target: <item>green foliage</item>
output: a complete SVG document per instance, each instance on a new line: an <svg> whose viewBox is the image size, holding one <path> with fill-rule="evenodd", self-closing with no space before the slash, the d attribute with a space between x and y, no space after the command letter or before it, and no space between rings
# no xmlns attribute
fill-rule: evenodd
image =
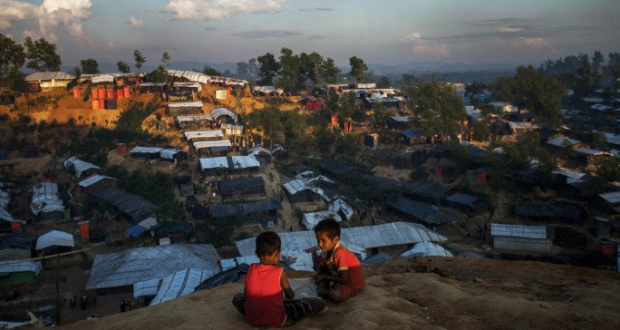
<svg viewBox="0 0 620 330"><path fill-rule="evenodd" d="M281 52L280 61L280 72L279 77L277 81L277 86L283 89L287 93L291 93L297 90L300 80L301 61L299 55L293 55L293 51L288 48L282 48Z"/></svg>
<svg viewBox="0 0 620 330"><path fill-rule="evenodd" d="M576 138L581 141L599 150L609 150L606 138L603 133L586 129L580 129L577 133Z"/></svg>
<svg viewBox="0 0 620 330"><path fill-rule="evenodd" d="M284 126L284 135L288 146L290 150L294 150L298 152L304 152L313 142L307 132L308 126L308 116L292 111L288 111L283 114Z"/></svg>
<svg viewBox="0 0 620 330"><path fill-rule="evenodd" d="M246 122L249 127L259 129L263 132L265 137L268 138L271 144L275 143L282 132L283 129L282 114L277 104L269 103L264 109L258 110L254 109L250 114L246 116Z"/></svg>
<svg viewBox="0 0 620 330"><path fill-rule="evenodd" d="M96 74L100 73L98 66L98 62L94 59L90 58L86 59L84 59L80 61L81 66L82 70L82 73L87 74Z"/></svg>
<svg viewBox="0 0 620 330"><path fill-rule="evenodd" d="M142 66L146 61L145 57L143 56L139 50L135 50L133 54L134 54L135 65L139 73Z"/></svg>
<svg viewBox="0 0 620 330"><path fill-rule="evenodd" d="M349 59L349 60L351 68L350 75L350 76L355 78L357 82L362 82L368 69L367 65L365 64L363 60L355 56L354 56Z"/></svg>
<svg viewBox="0 0 620 330"><path fill-rule="evenodd" d="M203 74L211 76L222 76L222 73L214 68L210 66L204 66L203 70L202 71Z"/></svg>
<svg viewBox="0 0 620 330"><path fill-rule="evenodd" d="M321 83L323 79L322 68L323 70L324 60L322 56L316 52L308 54L302 52L299 56L300 62L299 79L299 83L305 87L306 81L311 81L314 85Z"/></svg>
<svg viewBox="0 0 620 330"><path fill-rule="evenodd" d="M258 57L259 69L259 75L260 79L258 83L261 85L273 85L273 79L278 73L281 67L279 63L276 60L274 55L270 53L267 53Z"/></svg>
<svg viewBox="0 0 620 330"><path fill-rule="evenodd" d="M598 178L605 182L620 182L620 160L617 158L609 157L609 158L602 160L598 166L596 170L596 174Z"/></svg>
<svg viewBox="0 0 620 330"><path fill-rule="evenodd" d="M340 74L340 70L336 67L333 59L329 58L327 58L323 63L321 69L321 78L324 82L332 84L336 83L338 79L338 75Z"/></svg>
<svg viewBox="0 0 620 330"><path fill-rule="evenodd" d="M232 244L232 237L234 233L234 230L242 226L246 220L244 216L239 212L238 214L216 219L214 219L212 228L209 228L207 232L207 237L208 241L216 247L220 247Z"/></svg>
<svg viewBox="0 0 620 330"><path fill-rule="evenodd" d="M8 81L10 89L17 94L19 94L26 91L28 84L25 79L25 75L17 67L13 67L9 69L5 79Z"/></svg>
<svg viewBox="0 0 620 330"><path fill-rule="evenodd" d="M117 62L117 67L120 72L123 73L130 73L131 71L130 67L127 63L120 61Z"/></svg>
<svg viewBox="0 0 620 330"><path fill-rule="evenodd" d="M383 127L386 125L389 118L389 115L386 108L383 104L379 104L373 108L373 114L374 124L379 127Z"/></svg>
<svg viewBox="0 0 620 330"><path fill-rule="evenodd" d="M26 37L24 42L27 50L26 55L27 60L26 67L36 71L59 71L62 63L60 57L57 52L57 48L55 44L49 42L44 38L40 38L39 40L33 41L31 37Z"/></svg>
<svg viewBox="0 0 620 330"><path fill-rule="evenodd" d="M163 52L161 60L162 64L164 64L166 68L169 66L171 59L170 55L166 52Z"/></svg>
<svg viewBox="0 0 620 330"><path fill-rule="evenodd" d="M153 78L152 78L155 83L166 83L168 78L167 72L166 68L162 65L159 65L154 74L153 73Z"/></svg>
<svg viewBox="0 0 620 330"><path fill-rule="evenodd" d="M0 79L3 79L7 73L9 71L14 68L18 70L24 65L26 56L23 46L17 43L11 38L3 34L0 34Z"/></svg>
<svg viewBox="0 0 620 330"><path fill-rule="evenodd" d="M480 120L473 123L473 139L480 142L487 141L490 137L492 132L491 131L488 123L484 120Z"/></svg>
<svg viewBox="0 0 620 330"><path fill-rule="evenodd" d="M377 83L377 87L380 88L390 88L391 86L391 82L389 78L385 76L382 76Z"/></svg>
<svg viewBox="0 0 620 330"><path fill-rule="evenodd" d="M458 96L452 86L445 83L441 83L434 79L429 82L419 82L414 92L414 96L415 104L413 104L415 111L422 117L424 129L428 132L440 134L444 139L448 136L457 134L460 130L462 123L467 117L464 107L462 98Z"/></svg>
<svg viewBox="0 0 620 330"><path fill-rule="evenodd" d="M357 157L362 151L362 146L360 138L357 134L349 133L343 133L336 136L334 155L334 157L339 158L349 163L355 161Z"/></svg>

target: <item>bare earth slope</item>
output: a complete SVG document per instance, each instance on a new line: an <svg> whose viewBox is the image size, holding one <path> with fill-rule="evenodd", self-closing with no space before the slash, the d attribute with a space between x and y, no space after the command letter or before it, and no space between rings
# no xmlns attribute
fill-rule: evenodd
<svg viewBox="0 0 620 330"><path fill-rule="evenodd" d="M294 325L292 329L465 329L620 329L620 274L615 272L531 262L498 261L482 259L448 258L424 258L413 260L399 258L385 264L365 267L368 286L357 296L342 304L330 303L329 309L313 318L304 320ZM199 292L161 305L110 316L94 321L81 321L62 328L71 329L253 329L244 323L240 314L231 305L232 296L243 290L243 284L237 283L210 290Z"/></svg>

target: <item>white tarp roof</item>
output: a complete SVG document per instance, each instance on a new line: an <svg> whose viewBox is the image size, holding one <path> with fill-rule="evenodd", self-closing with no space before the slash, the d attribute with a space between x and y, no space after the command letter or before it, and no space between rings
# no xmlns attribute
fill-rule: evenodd
<svg viewBox="0 0 620 330"><path fill-rule="evenodd" d="M184 270L177 272L162 279L156 297L150 302L149 306L153 306L163 302L171 300L193 293L195 288L203 282L216 274L212 271L189 268Z"/></svg>
<svg viewBox="0 0 620 330"><path fill-rule="evenodd" d="M558 147L562 147L566 145L571 146L572 146L582 142L581 141L573 139L563 136L559 136L550 139L545 143Z"/></svg>
<svg viewBox="0 0 620 330"><path fill-rule="evenodd" d="M65 169L69 169L72 165L74 169L76 177L79 178L81 177L82 173L90 169L102 170L101 169L101 168L91 163L84 161L81 160L76 157L72 157L68 159L64 162Z"/></svg>
<svg viewBox="0 0 620 330"><path fill-rule="evenodd" d="M162 149L160 153L160 157L166 159L173 159L176 154L182 151L178 149Z"/></svg>
<svg viewBox="0 0 620 330"><path fill-rule="evenodd" d="M237 115L231 111L225 108L216 108L211 111L210 114L213 119L214 120L216 120L220 117L225 115L231 117L236 123L237 119Z"/></svg>
<svg viewBox="0 0 620 330"><path fill-rule="evenodd" d="M6 206L9 204L10 200L10 194L8 190L3 190L5 189L0 188L0 206Z"/></svg>
<svg viewBox="0 0 620 330"><path fill-rule="evenodd" d="M322 211L309 213L305 213L303 217L302 223L308 230L312 230L322 220L331 218L341 223L341 217L333 211L329 210L327 211Z"/></svg>
<svg viewBox="0 0 620 330"><path fill-rule="evenodd" d="M207 84L211 80L211 76L203 74L203 73L191 71L172 70L168 69L170 70L167 70L168 75L174 77L181 77L186 79L192 82L198 82L203 84Z"/></svg>
<svg viewBox="0 0 620 330"><path fill-rule="evenodd" d="M85 188L90 186L102 180L109 179L109 180L113 180L117 180L113 178L108 176L98 174L94 174L77 183L79 186Z"/></svg>
<svg viewBox="0 0 620 330"><path fill-rule="evenodd" d="M26 77L26 81L41 81L62 80L72 80L76 78L76 77L70 74L63 72L55 71L57 72L36 72L31 74Z"/></svg>
<svg viewBox="0 0 620 330"><path fill-rule="evenodd" d="M234 168L236 169L240 169L251 168L260 167L260 164L258 160L252 155L247 155L249 156L231 156L231 160Z"/></svg>
<svg viewBox="0 0 620 330"><path fill-rule="evenodd" d="M59 199L58 194L58 185L55 183L48 182L44 182L33 186L33 194L32 198L31 209L34 214L45 213L57 211L64 211L64 206L63 202Z"/></svg>
<svg viewBox="0 0 620 330"><path fill-rule="evenodd" d="M274 86L252 86L252 90L256 92L267 93L269 93L267 94L275 92L278 94L283 94L284 92L285 91L279 88L276 89Z"/></svg>
<svg viewBox="0 0 620 330"><path fill-rule="evenodd" d="M436 242L447 241L446 238L430 230L422 225L405 222L395 222L386 224L348 228L341 229L341 241L348 242L353 242L363 249L416 243L424 241L432 241ZM278 233L282 242L282 251L289 250L305 250L317 246L316 237L312 230L307 231L287 232ZM241 255L252 255L256 249L255 237L242 240L235 243Z"/></svg>
<svg viewBox="0 0 620 330"><path fill-rule="evenodd" d="M111 74L98 74L100 75L95 75L91 77L91 80L93 84L102 83L113 83L115 79L115 76Z"/></svg>
<svg viewBox="0 0 620 330"><path fill-rule="evenodd" d="M200 83L196 82L174 82L173 86L175 87L179 87L194 88L199 92L203 91L202 90L202 86Z"/></svg>
<svg viewBox="0 0 620 330"><path fill-rule="evenodd" d="M211 121L212 119L210 115L189 115L185 116L179 116L175 117L175 120L179 123L189 122L198 121Z"/></svg>
<svg viewBox="0 0 620 330"><path fill-rule="evenodd" d="M394 121L398 122L405 123L409 122L409 117L407 116L393 116L391 117Z"/></svg>
<svg viewBox="0 0 620 330"><path fill-rule="evenodd" d="M331 203L328 208L330 210L337 213L341 211L344 215L343 221L348 220L352 217L354 213L353 209L350 205L340 198L338 198Z"/></svg>
<svg viewBox="0 0 620 330"><path fill-rule="evenodd" d="M405 257L409 257L416 256L414 257L425 256L453 257L453 254L446 249L440 245L430 242L421 242L416 244L413 248L402 253L401 252L401 256Z"/></svg>
<svg viewBox="0 0 620 330"><path fill-rule="evenodd" d="M190 141L194 139L207 138L220 138L224 136L223 132L220 128L219 130L214 130L192 131L188 131L184 132L185 137Z"/></svg>
<svg viewBox="0 0 620 330"><path fill-rule="evenodd" d="M193 145L195 149L211 148L218 147L231 147L232 145L230 141L231 140L224 139L223 140L209 141L199 141L193 142Z"/></svg>
<svg viewBox="0 0 620 330"><path fill-rule="evenodd" d="M547 239L547 230L546 226L531 226L521 225L501 224L491 223L491 235L494 236L520 237L527 238L532 238Z"/></svg>
<svg viewBox="0 0 620 330"><path fill-rule="evenodd" d="M0 274L5 273L30 272L34 272L38 278L43 269L41 262L23 261L25 262L20 262L6 263L4 264L0 263Z"/></svg>
<svg viewBox="0 0 620 330"><path fill-rule="evenodd" d="M53 230L41 236L37 239L36 246L36 250L41 250L53 246L74 247L74 240L73 236L69 233L64 232L56 230Z"/></svg>
<svg viewBox="0 0 620 330"><path fill-rule="evenodd" d="M209 169L219 169L217 168L228 169L229 167L228 161L227 157L214 157L210 158L201 158L199 159L200 165L202 171Z"/></svg>
<svg viewBox="0 0 620 330"><path fill-rule="evenodd" d="M538 125L531 122L508 122L508 123L512 130L517 129L538 129L539 127Z"/></svg>
<svg viewBox="0 0 620 330"><path fill-rule="evenodd" d="M187 102L171 103L166 106L170 108L187 107L200 107L200 109L203 105L203 103L199 101L195 102Z"/></svg>

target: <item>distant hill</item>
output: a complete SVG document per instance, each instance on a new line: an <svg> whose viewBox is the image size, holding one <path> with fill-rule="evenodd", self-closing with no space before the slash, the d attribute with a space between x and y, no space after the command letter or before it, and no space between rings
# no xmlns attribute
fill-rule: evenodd
<svg viewBox="0 0 620 330"><path fill-rule="evenodd" d="M169 69L182 70L194 70L192 69L202 70L206 66L210 66L223 73L226 70L230 70L234 74L236 71L236 63L229 62L227 63L208 63L193 61L180 61L170 63ZM118 72L117 63L101 62L99 64L99 68L101 72L113 73ZM154 64L146 62L141 69L142 72L150 72L155 70L160 63ZM79 64L67 66L67 65L61 67L61 70L67 72L72 72L74 67L79 67ZM135 71L135 63L128 63L131 67L132 71Z"/></svg>

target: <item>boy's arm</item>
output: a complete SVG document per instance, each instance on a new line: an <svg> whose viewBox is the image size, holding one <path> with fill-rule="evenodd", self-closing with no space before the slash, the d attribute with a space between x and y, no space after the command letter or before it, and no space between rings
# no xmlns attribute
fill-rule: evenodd
<svg viewBox="0 0 620 330"><path fill-rule="evenodd" d="M292 289L288 281L288 279L285 272L283 271L282 271L280 279L281 285L282 288L285 293L286 298L290 299L294 299L295 295L295 293Z"/></svg>
<svg viewBox="0 0 620 330"><path fill-rule="evenodd" d="M344 284L347 283L348 279L348 271L346 270L340 270L338 276L322 275L317 275L316 280L317 281L319 281L326 280L331 282Z"/></svg>

